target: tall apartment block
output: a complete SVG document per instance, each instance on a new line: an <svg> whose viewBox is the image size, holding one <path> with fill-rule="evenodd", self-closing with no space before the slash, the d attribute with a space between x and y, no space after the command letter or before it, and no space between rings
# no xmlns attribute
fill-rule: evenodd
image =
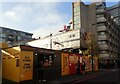
<svg viewBox="0 0 120 84"><path fill-rule="evenodd" d="M107 8L108 12L112 15L110 16L113 16L115 22L119 25L120 25L120 1L119 3L113 6Z"/></svg>
<svg viewBox="0 0 120 84"><path fill-rule="evenodd" d="M120 61L120 53L119 51L120 47L119 42L120 44L120 36L119 31L120 33L120 29L119 27L111 16L107 11L106 5L107 4L103 1L99 2L95 2L91 4L87 5L86 5L82 2L76 2L72 3L72 8L73 12L72 10L73 16L73 26L74 30L79 29L81 32L81 29L86 29L87 32L91 32L92 35L94 35L94 38L99 48L99 52L98 56L99 56L101 64L102 63L106 63L106 61L110 60L112 61L117 60L119 59Z"/></svg>
<svg viewBox="0 0 120 84"><path fill-rule="evenodd" d="M21 31L8 28L2 27L0 27L0 43L1 43L5 42L13 44L23 41L28 41L32 39L32 35L34 34L30 33L29 33Z"/></svg>

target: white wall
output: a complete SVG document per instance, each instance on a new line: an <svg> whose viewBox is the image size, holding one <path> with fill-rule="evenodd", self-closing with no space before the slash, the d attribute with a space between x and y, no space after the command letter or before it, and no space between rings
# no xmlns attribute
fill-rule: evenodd
<svg viewBox="0 0 120 84"><path fill-rule="evenodd" d="M27 43L29 45L35 47L43 48L50 49L50 37L47 37L47 38L35 40Z"/></svg>
<svg viewBox="0 0 120 84"><path fill-rule="evenodd" d="M57 50L59 50L67 48L79 48L80 46L80 34L79 30L74 30L72 31L66 32L58 34L51 36L52 42L52 49ZM32 41L27 43L28 44L31 46L37 47L50 49L50 37L45 37L47 38L44 38ZM58 42L60 44L55 44L54 42Z"/></svg>

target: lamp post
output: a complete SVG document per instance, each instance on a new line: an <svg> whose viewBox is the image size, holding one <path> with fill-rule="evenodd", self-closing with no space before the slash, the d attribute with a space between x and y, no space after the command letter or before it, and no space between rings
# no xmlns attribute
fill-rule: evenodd
<svg viewBox="0 0 120 84"><path fill-rule="evenodd" d="M91 59L92 67L92 71L94 71L93 68L94 68L93 63L93 50L92 37L92 32L91 34L91 38L90 45L90 49Z"/></svg>
<svg viewBox="0 0 120 84"><path fill-rule="evenodd" d="M92 50L93 51L91 46L91 51L92 63L92 71L94 71L94 70L93 67L94 69L93 58L93 54Z"/></svg>
<svg viewBox="0 0 120 84"><path fill-rule="evenodd" d="M50 49L52 49L52 38L51 40L52 34L50 34Z"/></svg>
<svg viewBox="0 0 120 84"><path fill-rule="evenodd" d="M90 30L91 36L91 40L90 44L91 50L90 49L91 56L92 60L91 58L92 64L92 71L94 71L94 67L93 60L93 49L92 38L93 38L92 35L93 37L92 32L92 28L91 30L92 26L97 25L95 24L90 24L90 28L91 26Z"/></svg>

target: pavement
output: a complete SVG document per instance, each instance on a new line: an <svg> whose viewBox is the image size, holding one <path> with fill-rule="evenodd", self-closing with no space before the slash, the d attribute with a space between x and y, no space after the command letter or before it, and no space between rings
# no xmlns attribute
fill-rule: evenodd
<svg viewBox="0 0 120 84"><path fill-rule="evenodd" d="M83 74L76 75L66 76L65 76L60 79L51 81L51 84L53 84L54 81L59 82L58 84L75 84L79 82L83 82L83 81L97 77L106 75L111 73L117 70L113 69L108 69L110 70L106 69L102 69L102 70L90 72L85 72L87 73L83 75ZM55 83L54 82L54 84L55 84Z"/></svg>
<svg viewBox="0 0 120 84"><path fill-rule="evenodd" d="M98 82L103 83L105 82L114 84L116 83L117 84L119 83L120 84L120 70L114 70L109 74L96 77L83 81L83 83L91 83L89 82L97 83L95 82L100 83ZM80 81L79 83L81 83Z"/></svg>
<svg viewBox="0 0 120 84"><path fill-rule="evenodd" d="M84 81L90 79L97 77L106 75L114 72L118 70L116 69L100 69L97 71L86 72L85 74L77 74L64 76L59 78L55 78L50 80L46 80L46 82L41 82L35 81L29 80L31 81L25 81L18 83L13 83L12 81L12 84L76 84L76 83ZM5 81L4 83L4 80L2 84L8 84L8 80L7 82Z"/></svg>

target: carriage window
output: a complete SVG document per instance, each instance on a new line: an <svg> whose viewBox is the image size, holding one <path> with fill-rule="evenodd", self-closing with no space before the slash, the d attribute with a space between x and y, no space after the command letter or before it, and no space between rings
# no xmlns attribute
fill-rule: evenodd
<svg viewBox="0 0 120 84"><path fill-rule="evenodd" d="M45 55L44 58L44 66L53 66L53 60L54 56L52 55Z"/></svg>

